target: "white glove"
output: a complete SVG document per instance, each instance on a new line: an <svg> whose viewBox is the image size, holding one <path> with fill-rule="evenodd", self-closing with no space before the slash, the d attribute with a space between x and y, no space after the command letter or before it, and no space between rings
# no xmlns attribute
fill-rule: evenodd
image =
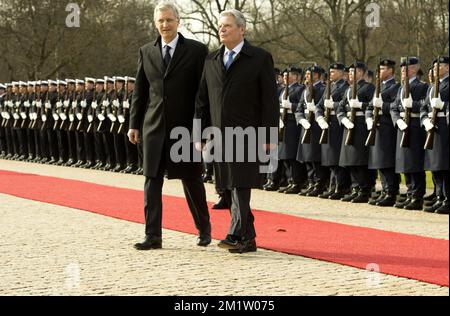
<svg viewBox="0 0 450 316"><path fill-rule="evenodd" d="M281 128L285 128L283 127L285 126L283 121L280 117L279 123L279 127Z"/></svg>
<svg viewBox="0 0 450 316"><path fill-rule="evenodd" d="M9 113L7 111L5 114L5 119L9 120L11 117Z"/></svg>
<svg viewBox="0 0 450 316"><path fill-rule="evenodd" d="M38 114L37 113L33 113L33 120L37 120L38 116Z"/></svg>
<svg viewBox="0 0 450 316"><path fill-rule="evenodd" d="M397 123L398 128L402 131L406 130L408 127L408 126L403 119L399 119L396 123Z"/></svg>
<svg viewBox="0 0 450 316"><path fill-rule="evenodd" d="M317 120L317 122L322 130L324 130L329 129L329 125L324 118L325 117L319 117Z"/></svg>
<svg viewBox="0 0 450 316"><path fill-rule="evenodd" d="M123 115L119 115L118 118L119 123L123 124L125 121L125 117Z"/></svg>
<svg viewBox="0 0 450 316"><path fill-rule="evenodd" d="M106 100L102 102L102 105L106 107L109 105L109 102Z"/></svg>
<svg viewBox="0 0 450 316"><path fill-rule="evenodd" d="M62 104L59 100L56 104L57 109L58 108L61 108L62 106Z"/></svg>
<svg viewBox="0 0 450 316"><path fill-rule="evenodd" d="M13 116L14 119L16 120L20 119L20 115L16 113L14 113Z"/></svg>
<svg viewBox="0 0 450 316"><path fill-rule="evenodd" d="M5 112L1 112L1 117L4 118L5 118Z"/></svg>
<svg viewBox="0 0 450 316"><path fill-rule="evenodd" d="M127 100L123 102L123 108L129 109L130 106L128 101Z"/></svg>
<svg viewBox="0 0 450 316"><path fill-rule="evenodd" d="M45 103L45 108L50 109L51 109L51 104L48 102Z"/></svg>
<svg viewBox="0 0 450 316"><path fill-rule="evenodd" d="M24 104L25 107L28 108L30 107L30 105L29 101L25 101Z"/></svg>
<svg viewBox="0 0 450 316"><path fill-rule="evenodd" d="M334 108L334 103L332 99L325 99L324 105L326 107L324 108L331 109L333 110Z"/></svg>
<svg viewBox="0 0 450 316"><path fill-rule="evenodd" d="M434 125L429 118L426 118L423 123L423 124L427 133L428 132L431 130L435 127Z"/></svg>
<svg viewBox="0 0 450 316"><path fill-rule="evenodd" d="M92 115L88 115L88 121L89 123L93 122L94 119Z"/></svg>
<svg viewBox="0 0 450 316"><path fill-rule="evenodd" d="M42 102L41 101L37 101L36 103L36 107L39 108L43 107L42 106Z"/></svg>
<svg viewBox="0 0 450 316"><path fill-rule="evenodd" d="M64 102L64 106L65 108L69 107L70 102L71 101L67 100L65 101Z"/></svg>
<svg viewBox="0 0 450 316"><path fill-rule="evenodd" d="M81 106L82 108L86 108L87 107L87 103L84 99L82 102L81 100Z"/></svg>
<svg viewBox="0 0 450 316"><path fill-rule="evenodd" d="M42 121L45 122L47 121L47 117L44 113L41 117Z"/></svg>
<svg viewBox="0 0 450 316"><path fill-rule="evenodd" d="M373 129L374 124L374 120L371 118L367 118L366 121L367 126L367 130L370 131Z"/></svg>
<svg viewBox="0 0 450 316"><path fill-rule="evenodd" d="M374 97L373 100L373 104L375 108L379 108L381 109L383 105L383 100L380 98Z"/></svg>
<svg viewBox="0 0 450 316"><path fill-rule="evenodd" d="M308 103L307 101L306 106L307 104L307 110L310 112L314 112L316 110L316 106L315 106L314 102Z"/></svg>
<svg viewBox="0 0 450 316"><path fill-rule="evenodd" d="M20 115L22 119L26 119L27 118L27 114L25 112L21 112Z"/></svg>
<svg viewBox="0 0 450 316"><path fill-rule="evenodd" d="M93 101L91 105L92 108L95 109L99 106L98 105L96 101Z"/></svg>
<svg viewBox="0 0 450 316"><path fill-rule="evenodd" d="M73 122L75 118L76 117L72 114L69 114L69 118L70 122Z"/></svg>
<svg viewBox="0 0 450 316"><path fill-rule="evenodd" d="M12 108L13 106L13 102L12 101L8 101L7 103L8 107Z"/></svg>
<svg viewBox="0 0 450 316"><path fill-rule="evenodd" d="M117 118L112 114L108 114L108 118L113 122L116 122L117 120Z"/></svg>
<svg viewBox="0 0 450 316"><path fill-rule="evenodd" d="M83 117L81 113L77 113L76 116L78 120L82 120Z"/></svg>
<svg viewBox="0 0 450 316"><path fill-rule="evenodd" d="M20 102L16 101L15 104L16 107L19 107L20 106Z"/></svg>
<svg viewBox="0 0 450 316"><path fill-rule="evenodd" d="M59 115L55 113L55 114L52 115L54 120L57 121L59 120Z"/></svg>
<svg viewBox="0 0 450 316"><path fill-rule="evenodd" d="M292 103L288 100L282 100L282 107L285 109L292 110Z"/></svg>
<svg viewBox="0 0 450 316"><path fill-rule="evenodd" d="M440 98L433 98L431 101L431 105L433 109L441 110L443 109L445 104L444 103Z"/></svg>
<svg viewBox="0 0 450 316"><path fill-rule="evenodd" d="M97 117L100 121L104 121L105 120L105 116L102 114L98 114Z"/></svg>
<svg viewBox="0 0 450 316"><path fill-rule="evenodd" d="M67 117L65 113L60 113L60 117L62 121L66 121L67 119Z"/></svg>
<svg viewBox="0 0 450 316"><path fill-rule="evenodd" d="M311 128L311 124L305 119L301 119L300 121L300 125L302 125L302 126L305 130L309 130Z"/></svg>
<svg viewBox="0 0 450 316"><path fill-rule="evenodd" d="M354 129L354 123L352 123L349 119L345 117L346 118L343 118L341 122L345 127L346 129L350 130Z"/></svg>
<svg viewBox="0 0 450 316"><path fill-rule="evenodd" d="M32 106L35 106L36 105L36 101L33 101L32 104Z"/></svg>
<svg viewBox="0 0 450 316"><path fill-rule="evenodd" d="M354 109L362 109L362 103L357 99L351 99L349 102L350 107Z"/></svg>
<svg viewBox="0 0 450 316"><path fill-rule="evenodd" d="M402 104L405 109L408 108L410 108L410 110L413 106L413 101L411 95L409 98L405 99L402 100Z"/></svg>
<svg viewBox="0 0 450 316"><path fill-rule="evenodd" d="M120 106L120 102L118 100L114 100L113 102L113 106L117 108Z"/></svg>

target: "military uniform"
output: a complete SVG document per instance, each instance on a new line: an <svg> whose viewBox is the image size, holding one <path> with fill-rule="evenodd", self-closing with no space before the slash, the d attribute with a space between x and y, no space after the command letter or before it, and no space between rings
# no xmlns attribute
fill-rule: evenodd
<svg viewBox="0 0 450 316"><path fill-rule="evenodd" d="M6 105L6 86L2 84L0 84L0 113L1 117L0 122L0 158L2 158L6 157L7 153L6 136L6 129L4 125L6 121L6 115L5 117L6 109L5 111Z"/></svg>
<svg viewBox="0 0 450 316"><path fill-rule="evenodd" d="M375 140L375 144L369 148L369 159L368 168L374 170L379 170L381 176L382 190L381 196L377 199L371 202L371 204L381 206L394 206L396 197L399 193L400 175L395 173L396 141L397 132L391 117L391 105L395 100L401 85L397 83L394 77L392 77L381 83L380 92L380 100L375 100L376 106L381 106L379 116L379 126L372 126L377 129ZM373 122L375 105L373 100L369 105L366 112L366 120ZM395 61L386 59L381 61L379 66L384 66L395 67Z"/></svg>
<svg viewBox="0 0 450 316"><path fill-rule="evenodd" d="M321 129L315 120L309 123L307 122L311 115L315 115L316 107L322 97L325 90L325 86L322 81L318 80L313 84L313 88L314 99L310 101L310 92L308 88L303 91L299 105L295 111L295 115L297 124L302 125L296 160L306 164L307 174L309 184L308 188L300 194L307 196L317 196L323 193L326 187L326 183L329 177L329 169L322 166L321 163L321 146L319 142L321 134ZM319 78L324 72L323 68L317 66L313 66L308 69L312 77L314 73L319 75ZM311 140L308 144L301 142L307 130L304 125L306 124L311 133Z"/></svg>
<svg viewBox="0 0 450 316"><path fill-rule="evenodd" d="M395 101L391 107L391 114L394 124L399 128L397 132L396 161L396 173L404 173L407 187L407 201L396 204L396 208L404 208L414 210L421 210L426 189L426 179L424 168L425 153L424 146L426 138L425 130L422 128L420 120L420 108L427 95L428 84L420 81L415 77L409 79L410 89L410 95L412 99L411 117L409 126L406 127L409 133L410 143L409 147L405 148L401 148L401 142L403 131L399 129L405 124L404 119L406 110L403 105L405 101L404 96L404 85L399 90ZM409 60L410 65L418 64L419 60L412 56ZM403 61L401 67L406 65Z"/></svg>
<svg viewBox="0 0 450 316"><path fill-rule="evenodd" d="M437 203L425 211L449 214L449 204L448 200L449 196L449 131L447 119L449 104L449 77L447 72L440 80L439 91L440 102L434 98L435 86L430 86L426 99L421 108L421 122L424 127L428 129L434 126L434 136L433 149L425 151L425 160L424 165L425 169L432 172L438 198ZM440 63L445 64L449 63L448 57L441 57ZM432 121L434 107L437 110L436 121ZM437 63L436 59L433 64Z"/></svg>
<svg viewBox="0 0 450 316"><path fill-rule="evenodd" d="M340 124L336 115L339 104L342 100L349 86L347 82L343 79L341 79L331 83L331 88L330 95L332 108L330 108L330 115L328 123L329 134L328 143L321 145L321 162L322 166L330 168L330 188L328 192L319 196L322 198L329 198L335 200L340 200L350 190L350 176L348 170L339 166L340 153L343 139L343 126ZM325 113L326 109L325 105L326 101L326 96L325 93L317 105L315 113L317 122L323 119L325 120ZM330 69L341 70L342 72L345 68L345 65L338 63L330 64Z"/></svg>
<svg viewBox="0 0 450 316"><path fill-rule="evenodd" d="M337 116L340 123L345 126L341 148L339 165L346 168L350 171L353 193L341 200L354 203L368 203L370 194L372 186L373 176L368 170L369 149L365 145L368 136L368 132L365 120L365 112L370 102L373 98L375 90L375 86L361 79L357 82L357 100L352 100L353 89L352 85L348 88L337 110ZM349 133L349 121L353 127L353 144L346 145L346 140ZM366 64L357 62L349 67L355 70L360 69L367 70ZM355 111L355 118L354 122L350 122L351 114L352 110ZM355 107L353 110L351 102Z"/></svg>

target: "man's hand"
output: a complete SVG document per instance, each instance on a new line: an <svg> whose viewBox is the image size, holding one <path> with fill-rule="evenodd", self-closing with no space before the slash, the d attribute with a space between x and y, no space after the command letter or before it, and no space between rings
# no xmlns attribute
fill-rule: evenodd
<svg viewBox="0 0 450 316"><path fill-rule="evenodd" d="M141 140L140 139L140 135L139 130L134 129L130 129L127 135L130 142L135 145L139 144Z"/></svg>
<svg viewBox="0 0 450 316"><path fill-rule="evenodd" d="M383 102L381 98L374 97L373 100L373 104L375 108L379 108L381 109L383 105Z"/></svg>
<svg viewBox="0 0 450 316"><path fill-rule="evenodd" d="M358 99L351 99L349 102L350 107L354 109L362 109L363 104L362 103L361 101L360 103Z"/></svg>
<svg viewBox="0 0 450 316"><path fill-rule="evenodd" d="M396 122L398 127L401 131L405 131L408 127L408 126L404 120L402 119L400 119Z"/></svg>
<svg viewBox="0 0 450 316"><path fill-rule="evenodd" d="M433 129L434 129L435 126L434 125L429 118L426 118L423 123L423 125L425 128L426 132L428 132Z"/></svg>
<svg viewBox="0 0 450 316"><path fill-rule="evenodd" d="M329 129L329 125L324 118L325 117L319 117L317 120L317 122L322 130L324 130Z"/></svg>
<svg viewBox="0 0 450 316"><path fill-rule="evenodd" d="M302 126L305 130L309 130L311 128L311 124L305 119L301 119L300 121L300 125L302 125Z"/></svg>
<svg viewBox="0 0 450 316"><path fill-rule="evenodd" d="M431 101L431 105L433 109L441 110L443 109L445 104L444 103L441 99L442 98L433 98Z"/></svg>
<svg viewBox="0 0 450 316"><path fill-rule="evenodd" d="M334 108L334 103L332 99L325 99L325 100L324 104L325 108L333 110Z"/></svg>
<svg viewBox="0 0 450 316"><path fill-rule="evenodd" d="M343 118L341 122L345 127L345 128L349 130L354 129L354 123L353 123L347 118Z"/></svg>
<svg viewBox="0 0 450 316"><path fill-rule="evenodd" d="M366 120L367 130L370 131L373 129L374 125L374 120L371 118L367 118Z"/></svg>
<svg viewBox="0 0 450 316"><path fill-rule="evenodd" d="M292 103L288 100L282 100L282 107L285 109L292 110Z"/></svg>
<svg viewBox="0 0 450 316"><path fill-rule="evenodd" d="M409 108L410 110L413 106L413 100L411 96L408 98L406 98L402 100L402 104L404 108L405 109Z"/></svg>

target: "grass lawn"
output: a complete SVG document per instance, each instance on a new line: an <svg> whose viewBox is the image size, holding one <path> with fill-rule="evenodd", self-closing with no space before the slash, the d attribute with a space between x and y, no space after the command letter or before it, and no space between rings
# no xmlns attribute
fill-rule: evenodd
<svg viewBox="0 0 450 316"><path fill-rule="evenodd" d="M430 171L426 172L426 185L427 189L434 189L434 185L432 179L432 175ZM402 184L405 185L405 179L403 174L401 175L402 179Z"/></svg>

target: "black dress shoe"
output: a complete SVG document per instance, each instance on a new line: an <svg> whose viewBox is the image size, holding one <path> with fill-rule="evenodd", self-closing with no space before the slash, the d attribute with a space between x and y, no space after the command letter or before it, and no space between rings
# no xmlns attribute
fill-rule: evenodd
<svg viewBox="0 0 450 316"><path fill-rule="evenodd" d="M331 187L329 190L325 191L321 194L318 197L322 199L330 199L328 198L336 192L336 188L335 187Z"/></svg>
<svg viewBox="0 0 450 316"><path fill-rule="evenodd" d="M309 184L307 188L303 190L298 194L301 196L307 196L307 194L313 191L315 187L314 184Z"/></svg>
<svg viewBox="0 0 450 316"><path fill-rule="evenodd" d="M86 164L82 165L81 168L86 169L91 169L94 165L95 164L91 161L87 161Z"/></svg>
<svg viewBox="0 0 450 316"><path fill-rule="evenodd" d="M136 250L143 251L155 249L161 249L162 247L162 241L160 240L153 240L149 238L144 241L145 242L135 244L134 247Z"/></svg>
<svg viewBox="0 0 450 316"><path fill-rule="evenodd" d="M438 198L435 193L433 193L429 195L424 197L424 201L427 202L429 202L434 201L433 205L435 203L437 198Z"/></svg>
<svg viewBox="0 0 450 316"><path fill-rule="evenodd" d="M410 198L406 199L406 200L402 202L398 202L393 206L396 208L400 209L404 209L405 206L411 203L412 199Z"/></svg>
<svg viewBox="0 0 450 316"><path fill-rule="evenodd" d="M13 155L11 154L7 154L5 157L5 159L9 160L12 159Z"/></svg>
<svg viewBox="0 0 450 316"><path fill-rule="evenodd" d="M340 200L346 196L344 195L346 195L344 191L337 191L333 193L329 196L329 199L334 200Z"/></svg>
<svg viewBox="0 0 450 316"><path fill-rule="evenodd" d="M449 215L449 202L447 198L444 202L443 202L441 207L437 209L435 213L438 214L445 215Z"/></svg>
<svg viewBox="0 0 450 316"><path fill-rule="evenodd" d="M209 183L207 182L212 181L212 176L210 175L205 175L203 178L203 182L205 183Z"/></svg>
<svg viewBox="0 0 450 316"><path fill-rule="evenodd" d="M381 201L377 202L376 206L383 207L391 207L395 205L396 203L396 197L393 195L391 195L387 194Z"/></svg>
<svg viewBox="0 0 450 316"><path fill-rule="evenodd" d="M366 193L360 192L355 198L351 200L351 203L367 203L369 202L369 198L370 194L368 193Z"/></svg>
<svg viewBox="0 0 450 316"><path fill-rule="evenodd" d="M418 211L424 210L423 209L423 199L413 199L409 204L404 207L405 210Z"/></svg>
<svg viewBox="0 0 450 316"><path fill-rule="evenodd" d="M306 196L311 197L317 197L322 194L325 190L325 186L321 185L316 185L313 190L307 193L306 192Z"/></svg>
<svg viewBox="0 0 450 316"><path fill-rule="evenodd" d="M285 190L284 193L290 195L299 194L301 191L302 186L298 184L293 184Z"/></svg>
<svg viewBox="0 0 450 316"><path fill-rule="evenodd" d="M437 210L438 209L442 206L444 201L442 200L438 200L436 203L431 206L426 207L425 205L424 212L429 213L435 213Z"/></svg>
<svg viewBox="0 0 450 316"><path fill-rule="evenodd" d="M211 242L211 237L199 237L197 242L197 246L202 247L207 247Z"/></svg>
<svg viewBox="0 0 450 316"><path fill-rule="evenodd" d="M124 169L120 164L116 164L116 165L112 171L116 173L120 172L123 168Z"/></svg>
<svg viewBox="0 0 450 316"><path fill-rule="evenodd" d="M387 195L385 192L382 192L379 196L378 198L373 198L367 203L370 205L376 206L378 202L382 201Z"/></svg>
<svg viewBox="0 0 450 316"><path fill-rule="evenodd" d="M279 187L276 183L272 182L266 186L265 189L266 191L270 192L274 192L278 190L279 188Z"/></svg>
<svg viewBox="0 0 450 316"><path fill-rule="evenodd" d="M279 191L278 189L278 193L284 193L291 188L293 184L287 184L289 185L284 185L280 186Z"/></svg>
<svg viewBox="0 0 450 316"><path fill-rule="evenodd" d="M59 160L55 163L55 165L60 166L61 166L65 163L64 160L61 159Z"/></svg>
<svg viewBox="0 0 450 316"><path fill-rule="evenodd" d="M218 245L219 248L226 249L238 249L242 246L241 245L238 239L232 236L228 235L226 238L226 239L220 241Z"/></svg>
<svg viewBox="0 0 450 316"><path fill-rule="evenodd" d="M424 199L424 206L427 207L433 206L435 204L440 200L437 196L436 198L432 199L434 200L425 201ZM443 200L443 199L444 198L440 199Z"/></svg>
<svg viewBox="0 0 450 316"><path fill-rule="evenodd" d="M257 247L256 243L254 239L246 241L245 241L241 243L239 248L237 249L229 249L229 252L232 253L237 253L241 254L244 253L255 252L257 251Z"/></svg>
<svg viewBox="0 0 450 316"><path fill-rule="evenodd" d="M30 154L27 159L27 161L31 162L35 159L34 155Z"/></svg>
<svg viewBox="0 0 450 316"><path fill-rule="evenodd" d="M341 201L346 202L350 202L357 197L358 197L359 193L357 190L353 190L351 194L344 196L341 200Z"/></svg>
<svg viewBox="0 0 450 316"><path fill-rule="evenodd" d="M218 203L214 204L212 207L212 209L216 210L220 210L229 209L230 207L226 201L226 199L222 197L221 197Z"/></svg>
<svg viewBox="0 0 450 316"><path fill-rule="evenodd" d="M74 159L70 159L63 165L67 167L68 167L72 166L75 162Z"/></svg>

